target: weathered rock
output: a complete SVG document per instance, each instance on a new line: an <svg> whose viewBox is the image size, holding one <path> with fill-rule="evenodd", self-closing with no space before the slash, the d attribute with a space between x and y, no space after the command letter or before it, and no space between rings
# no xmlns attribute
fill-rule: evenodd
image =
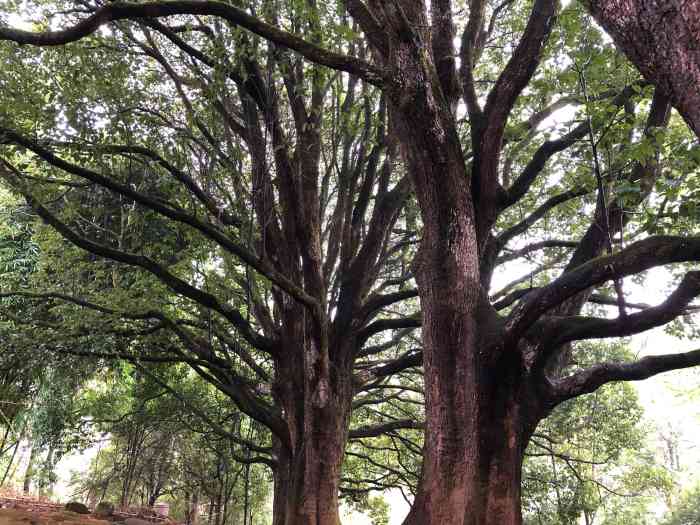
<svg viewBox="0 0 700 525"><path fill-rule="evenodd" d="M66 510L80 514L90 514L90 510L82 503L73 501L66 504L65 507Z"/></svg>
<svg viewBox="0 0 700 525"><path fill-rule="evenodd" d="M110 502L106 501L102 501L97 504L93 513L96 517L101 518L111 517L114 513L114 505Z"/></svg>

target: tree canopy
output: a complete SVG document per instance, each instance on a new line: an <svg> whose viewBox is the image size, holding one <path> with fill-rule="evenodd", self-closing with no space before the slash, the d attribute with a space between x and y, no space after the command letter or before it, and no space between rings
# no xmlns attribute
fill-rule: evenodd
<svg viewBox="0 0 700 525"><path fill-rule="evenodd" d="M237 459L269 467L274 479L273 525L337 525L339 496L365 498L369 489L402 488L416 493L406 524L521 524L522 465L539 427L558 406L612 382L643 379L661 372L700 364L700 350L643 357L599 354L590 340L625 337L692 316L700 286L697 212L700 15L696 8L597 1L560 5L555 0L454 2L450 0L239 2L172 0L137 3L39 0L21 5L4 1L0 30L0 179L30 217L8 223L1 260L20 265L1 286L4 356L35 352L88 363L84 379L101 363L124 360L190 409ZM634 300L627 288L655 267L667 267L678 284L659 305ZM238 425L222 419L188 392L192 373L230 403ZM141 423L135 419L115 443L129 443ZM631 401L631 393L623 389L617 404ZM79 388L80 380L59 389Z"/></svg>

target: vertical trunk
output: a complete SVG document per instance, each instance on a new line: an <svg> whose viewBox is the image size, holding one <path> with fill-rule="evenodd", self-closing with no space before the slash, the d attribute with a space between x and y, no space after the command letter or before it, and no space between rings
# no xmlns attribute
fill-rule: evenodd
<svg viewBox="0 0 700 525"><path fill-rule="evenodd" d="M308 426L295 445L295 451L282 450L279 455L278 466L275 476L273 515L273 525L339 525L338 500L341 467L343 459L347 432L349 410L345 407L329 407L306 418Z"/></svg>
<svg viewBox="0 0 700 525"><path fill-rule="evenodd" d="M462 392L463 405L441 402L432 404L427 415L431 421L440 420L426 439L422 482L414 505L404 525L521 525L521 472L524 450L537 421L528 407L521 403L523 389L510 381L514 378L502 365L498 369L492 368L490 373L480 366L474 380L459 373L442 375L442 379L452 383Z"/></svg>
<svg viewBox="0 0 700 525"><path fill-rule="evenodd" d="M195 491L188 500L189 507L186 519L186 525L197 525L199 516L199 492Z"/></svg>
<svg viewBox="0 0 700 525"><path fill-rule="evenodd" d="M278 466L275 473L273 516L273 525L339 525L338 499L341 470L348 430L352 396L351 374L348 366L334 367L325 404L318 407L318 399L301 367L290 364L278 367L279 374L276 388L284 392L285 412L290 430L292 448L277 446ZM299 382L303 388L294 388Z"/></svg>
<svg viewBox="0 0 700 525"><path fill-rule="evenodd" d="M26 496L30 492L31 482L33 478L34 472L34 466L36 458L37 450L36 446L32 446L29 456L27 466L24 477L23 486L23 492Z"/></svg>
<svg viewBox="0 0 700 525"><path fill-rule="evenodd" d="M489 304L486 291L482 289L477 231L470 175L467 171L451 114L441 102L439 92L431 98L418 92L413 101L428 100L423 107L404 105L401 109L399 132L404 146L423 220L423 235L414 270L421 300L427 436L425 442L422 474L417 496L405 525L521 525L520 494L521 467L524 449L529 437L531 414L521 403L527 382L517 349L503 348L499 319ZM434 117L423 116L432 110Z"/></svg>
<svg viewBox="0 0 700 525"><path fill-rule="evenodd" d="M245 467L244 484L244 500L243 521L243 525L248 525L250 511L249 507L250 475L250 466L248 463Z"/></svg>

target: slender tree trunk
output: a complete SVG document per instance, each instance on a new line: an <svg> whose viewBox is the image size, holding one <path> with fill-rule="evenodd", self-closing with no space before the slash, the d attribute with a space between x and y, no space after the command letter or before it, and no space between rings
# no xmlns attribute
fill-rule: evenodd
<svg viewBox="0 0 700 525"><path fill-rule="evenodd" d="M186 525L197 525L199 516L199 492L195 491L188 500L189 507L187 517Z"/></svg>
<svg viewBox="0 0 700 525"><path fill-rule="evenodd" d="M36 458L37 450L36 446L32 446L29 456L27 466L24 477L23 486L23 492L25 495L30 493L31 482L33 478L34 472L34 466Z"/></svg>
<svg viewBox="0 0 700 525"><path fill-rule="evenodd" d="M13 465L14 465L14 461L20 442L18 439L14 446L13 451L7 466L0 482L0 486L4 486Z"/></svg>

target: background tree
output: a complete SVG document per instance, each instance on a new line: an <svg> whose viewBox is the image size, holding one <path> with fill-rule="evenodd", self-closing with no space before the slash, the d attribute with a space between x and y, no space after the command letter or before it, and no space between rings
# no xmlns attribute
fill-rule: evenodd
<svg viewBox="0 0 700 525"><path fill-rule="evenodd" d="M42 119L51 138L12 149L3 170L16 191L31 197L35 211L49 220L79 251L46 232L56 264L48 264L43 281L49 285L31 298L53 311L52 327L44 327L43 338L69 327L83 341L108 335L109 354L154 361L184 361L233 400L240 410L269 429L274 437L276 488L275 520L336 521L340 470L356 387L354 364L362 348L365 380L374 378L373 359L385 374L420 363L415 354L400 356L391 344L376 346L384 331L419 325L417 320L382 311L416 292L399 292L406 251L413 249L412 232L395 225L409 189L387 129L386 105L364 84L331 75L245 33L214 21L191 31L165 25L126 25L94 49L88 42L77 55L27 52L51 70L45 77L20 68L3 77L4 88L43 92L47 97L12 109L12 127L2 133L27 138L17 126ZM260 3L264 15L320 33L321 23L329 23L341 38L348 33L337 13L323 9L278 10L270 3ZM59 86L68 63L78 75L104 79L90 94L73 82L68 92ZM84 95L103 108L96 113L84 105ZM141 74L133 76L132 56L144 67ZM49 172L43 170L42 153L51 157ZM404 358L393 368L385 368L393 356ZM375 322L377 317L399 318L389 323ZM35 146L39 157L25 156Z"/></svg>
<svg viewBox="0 0 700 525"><path fill-rule="evenodd" d="M257 441L266 437L257 435L250 429L240 428L244 421L239 413L230 411L223 396L185 368L171 365L157 373L163 382L155 381L129 364L115 369L83 394L83 409L103 441L87 472L75 474L72 484L76 495L95 504L101 501L113 501L121 508L152 507L158 500L170 502L173 517L188 523L203 522L218 525L234 523L268 523L267 502L271 485L269 471L236 442L212 429L192 411L193 404L233 435ZM173 396L165 385L179 385L179 391L185 393L187 402ZM206 515L198 515L201 505L207 509Z"/></svg>

